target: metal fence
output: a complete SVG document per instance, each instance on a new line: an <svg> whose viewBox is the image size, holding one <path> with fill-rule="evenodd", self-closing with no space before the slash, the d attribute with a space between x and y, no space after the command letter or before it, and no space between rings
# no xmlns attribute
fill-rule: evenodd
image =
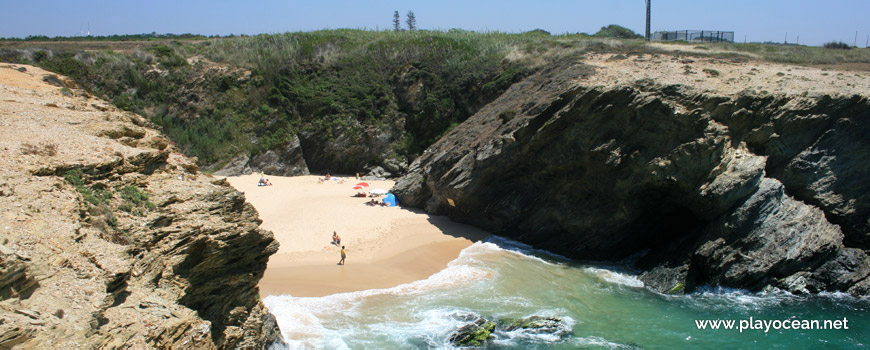
<svg viewBox="0 0 870 350"><path fill-rule="evenodd" d="M734 31L719 31L697 30L682 30L680 31L659 31L654 33L652 40L657 41L689 41L712 42L734 42Z"/></svg>

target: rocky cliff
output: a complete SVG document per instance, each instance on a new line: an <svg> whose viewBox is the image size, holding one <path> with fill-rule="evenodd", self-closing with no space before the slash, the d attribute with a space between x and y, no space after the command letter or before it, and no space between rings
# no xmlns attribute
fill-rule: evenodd
<svg viewBox="0 0 870 350"><path fill-rule="evenodd" d="M15 346L30 348L261 348L280 339L275 320L259 300L257 285L270 255L279 247L271 233L260 229L257 211L225 182L198 173L196 166L139 116L119 111L104 102L87 96L67 80L32 66L0 66L0 173L0 298L0 348ZM44 76L67 85L63 88L43 82Z"/></svg>
<svg viewBox="0 0 870 350"><path fill-rule="evenodd" d="M614 261L631 257L648 286L663 291L691 290L704 284L759 290L771 285L795 292L846 291L856 295L870 294L870 243L870 181L870 99L870 78L865 74L832 74L818 69L661 55L587 55L584 59L548 68L520 82L429 148L392 190L403 204L419 207L577 259Z"/></svg>

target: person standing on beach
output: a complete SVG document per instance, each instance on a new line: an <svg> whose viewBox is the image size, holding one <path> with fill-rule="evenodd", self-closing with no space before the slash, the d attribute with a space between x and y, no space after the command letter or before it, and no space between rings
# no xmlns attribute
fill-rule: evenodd
<svg viewBox="0 0 870 350"><path fill-rule="evenodd" d="M345 264L345 260L346 256L345 246L342 246L341 253L341 259L338 264L339 265L343 265Z"/></svg>

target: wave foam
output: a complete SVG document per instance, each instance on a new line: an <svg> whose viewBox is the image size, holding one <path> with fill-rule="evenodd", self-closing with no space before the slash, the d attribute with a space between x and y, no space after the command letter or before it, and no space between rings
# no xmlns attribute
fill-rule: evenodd
<svg viewBox="0 0 870 350"><path fill-rule="evenodd" d="M642 288L646 285L636 276L618 272L612 270L593 267L586 267L584 270L608 282L624 286L636 288Z"/></svg>
<svg viewBox="0 0 870 350"><path fill-rule="evenodd" d="M426 279L385 289L376 289L337 294L321 297L294 297L290 295L270 296L264 298L264 303L270 312L274 314L284 337L288 342L291 348L307 347L348 348L341 340L341 335L337 332L324 327L319 315L330 315L338 313L351 314L354 308L368 298L381 295L404 296L416 295L434 290L456 287L474 281L484 280L491 277L492 271L463 264L456 259L444 269ZM289 341L294 339L298 341Z"/></svg>

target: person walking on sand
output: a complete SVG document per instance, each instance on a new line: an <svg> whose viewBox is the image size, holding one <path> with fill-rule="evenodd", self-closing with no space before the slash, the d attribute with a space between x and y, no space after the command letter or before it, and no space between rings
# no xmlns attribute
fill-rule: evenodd
<svg viewBox="0 0 870 350"><path fill-rule="evenodd" d="M339 265L343 265L345 264L346 254L345 246L342 246L341 253L341 259L338 264Z"/></svg>

